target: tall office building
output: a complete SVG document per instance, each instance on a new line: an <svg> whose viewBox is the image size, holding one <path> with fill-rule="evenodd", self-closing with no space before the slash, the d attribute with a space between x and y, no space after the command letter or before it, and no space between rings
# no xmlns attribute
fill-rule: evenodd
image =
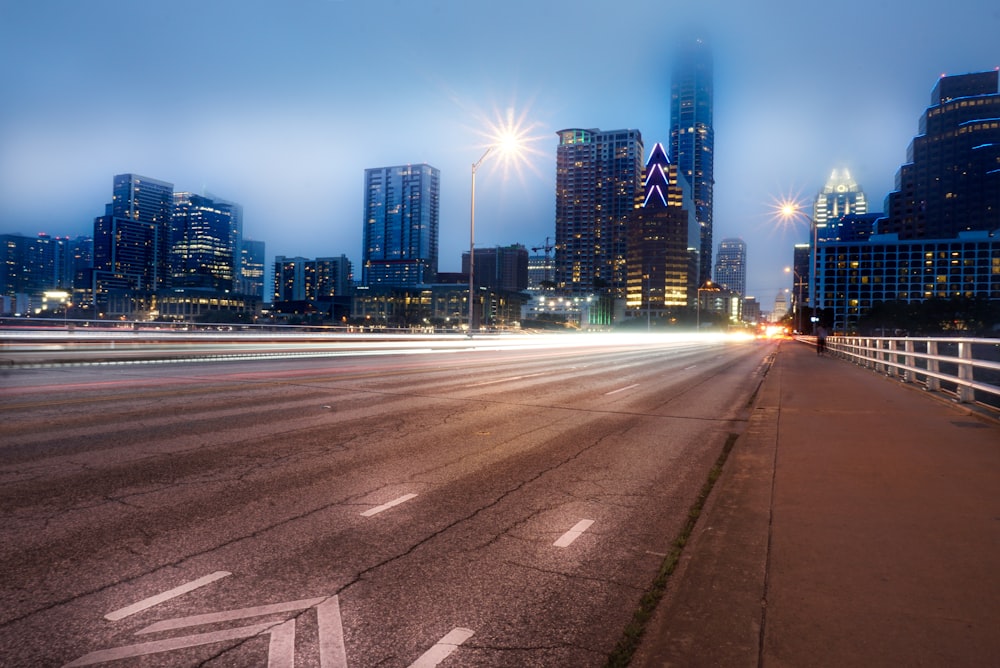
<svg viewBox="0 0 1000 668"><path fill-rule="evenodd" d="M235 289L237 251L234 243L236 235L233 208L231 203L185 192L173 194L173 207L170 248L172 273L171 287L205 288L217 291L231 291Z"/></svg>
<svg viewBox="0 0 1000 668"><path fill-rule="evenodd" d="M822 230L829 221L849 215L862 215L868 212L867 202L863 190L851 176L847 169L840 170L834 169L823 189L817 196L814 205L813 222Z"/></svg>
<svg viewBox="0 0 1000 668"><path fill-rule="evenodd" d="M265 241L242 239L240 246L237 277L237 292L264 300L265 270Z"/></svg>
<svg viewBox="0 0 1000 668"><path fill-rule="evenodd" d="M720 241L715 267L715 282L737 294L742 298L746 296L747 248L746 243L740 238L727 238Z"/></svg>
<svg viewBox="0 0 1000 668"><path fill-rule="evenodd" d="M952 238L962 231L1000 229L1000 94L998 90L998 70L940 78L933 90L931 104L919 120L919 133L909 145L906 163L897 171L895 189L886 198L886 218L879 222L879 232L898 234L900 239Z"/></svg>
<svg viewBox="0 0 1000 668"><path fill-rule="evenodd" d="M300 301L315 301L349 294L352 275L352 265L346 256L310 259L295 257L276 256L274 266L274 287L273 298L274 302Z"/></svg>
<svg viewBox="0 0 1000 668"><path fill-rule="evenodd" d="M628 293L626 307L633 317L654 313L658 316L674 315L693 304L697 294L700 255L700 229L695 216L691 190L685 178L679 174L676 165L670 164L663 146L657 142L646 162L642 204L634 210L629 224L628 247Z"/></svg>
<svg viewBox="0 0 1000 668"><path fill-rule="evenodd" d="M672 75L670 109L671 128L670 132L671 142L670 157L691 185L695 204L695 214L701 230L701 254L699 284L703 284L711 278L713 242L714 142L713 115L713 59L711 50L705 39L697 38L686 42L676 51Z"/></svg>
<svg viewBox="0 0 1000 668"><path fill-rule="evenodd" d="M642 192L643 142L639 130L564 129L558 132L559 142L557 150L555 280L557 289L573 294L599 293L614 298L625 298L627 277L626 254L628 222L635 206L637 195Z"/></svg>
<svg viewBox="0 0 1000 668"><path fill-rule="evenodd" d="M365 169L365 190L362 283L368 285L414 286L434 282L438 269L440 177L439 170L427 164Z"/></svg>
<svg viewBox="0 0 1000 668"><path fill-rule="evenodd" d="M93 303L99 314L108 303L107 298L111 292L128 294L141 300L142 296L169 287L171 272L169 250L173 197L173 184L134 174L123 174L114 176L112 202L106 205L105 215L94 219L94 268L91 287ZM141 305L123 306L125 302L119 302L120 310L133 310Z"/></svg>
<svg viewBox="0 0 1000 668"><path fill-rule="evenodd" d="M504 290L518 292L528 290L528 274L529 258L527 248L518 243L507 247L483 248L474 249L475 270L474 279L476 287L484 287L496 290ZM462 256L462 272L467 278L470 268L470 254L466 251Z"/></svg>

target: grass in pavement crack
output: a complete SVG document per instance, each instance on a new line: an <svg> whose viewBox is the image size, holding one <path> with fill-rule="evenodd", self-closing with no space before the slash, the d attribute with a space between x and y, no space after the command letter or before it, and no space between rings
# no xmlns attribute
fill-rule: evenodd
<svg viewBox="0 0 1000 668"><path fill-rule="evenodd" d="M648 623L665 592L669 578L676 568L687 542L691 536L707 500L738 437L738 434L729 434L723 449L709 473L706 481L703 485L698 496L690 508L684 525L674 541L671 549L663 561L655 578L643 595L632 619L626 627L621 638L605 664L605 668L623 668L629 665L644 633Z"/></svg>

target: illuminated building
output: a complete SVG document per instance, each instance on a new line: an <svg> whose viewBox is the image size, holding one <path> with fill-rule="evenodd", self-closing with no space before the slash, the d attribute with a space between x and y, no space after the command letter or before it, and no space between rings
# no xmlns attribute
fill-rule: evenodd
<svg viewBox="0 0 1000 668"><path fill-rule="evenodd" d="M314 301L334 297L348 295L351 287L352 265L345 255L337 257L312 258L276 256L274 266L274 287L273 302L306 301Z"/></svg>
<svg viewBox="0 0 1000 668"><path fill-rule="evenodd" d="M427 164L419 164L365 169L365 189L362 284L371 286L380 285L411 286L434 282L438 269L440 177L439 170Z"/></svg>
<svg viewBox="0 0 1000 668"><path fill-rule="evenodd" d="M633 318L643 315L661 317L676 316L693 304L698 284L700 253L700 229L695 217L690 188L685 179L679 176L676 165L670 163L662 145L657 143L651 152L645 168L644 194L640 206L633 210L628 229L628 287L626 308Z"/></svg>
<svg viewBox="0 0 1000 668"><path fill-rule="evenodd" d="M713 59L711 50L705 39L698 38L685 42L676 52L672 75L670 108L671 130L670 157L691 185L695 207L695 215L700 227L701 237L700 249L701 254L698 285L704 284L711 279L713 242L714 142L713 113Z"/></svg>
<svg viewBox="0 0 1000 668"><path fill-rule="evenodd" d="M747 260L747 249L746 242L738 238L727 238L720 242L714 271L716 283L722 285L740 296L745 298L746 286Z"/></svg>
<svg viewBox="0 0 1000 668"><path fill-rule="evenodd" d="M173 210L171 228L171 264L172 270L171 287L208 288L218 291L231 291L235 289L236 269L236 244L233 209L231 204L186 192L173 194Z"/></svg>
<svg viewBox="0 0 1000 668"><path fill-rule="evenodd" d="M830 220L839 218L844 216L866 214L868 210L867 203L863 190L851 176L847 169L840 170L834 169L831 174L823 189L817 196L814 205L813 222L819 227L821 238L823 229Z"/></svg>
<svg viewBox="0 0 1000 668"><path fill-rule="evenodd" d="M1000 236L984 231L959 232L958 237L947 239L900 239L897 234L875 235L862 242L819 242L818 247L818 303L821 310L827 312L828 324L838 331L853 331L862 317L878 302L921 302L929 299L978 298L1000 300Z"/></svg>
<svg viewBox="0 0 1000 668"><path fill-rule="evenodd" d="M97 315L129 315L133 312L150 308L150 296L156 291L169 287L171 275L169 248L173 198L173 184L134 174L121 174L114 177L112 202L106 205L105 215L94 219L94 263L91 288L92 304Z"/></svg>
<svg viewBox="0 0 1000 668"><path fill-rule="evenodd" d="M886 217L879 222L879 233L897 233L901 239L935 238L942 239L956 236L961 230L1000 230L1000 94L998 90L998 71L941 77L933 89L931 103L920 118L919 132L907 149L907 162L897 171L895 190L886 197Z"/></svg>
<svg viewBox="0 0 1000 668"><path fill-rule="evenodd" d="M265 269L265 241L242 239L240 246L237 279L237 292L260 299L264 299Z"/></svg>
<svg viewBox="0 0 1000 668"><path fill-rule="evenodd" d="M555 277L556 289L571 295L599 293L614 299L624 298L626 290L626 261L627 225L636 202L636 197L642 190L643 144L639 130L564 129L558 132L559 142L557 147Z"/></svg>

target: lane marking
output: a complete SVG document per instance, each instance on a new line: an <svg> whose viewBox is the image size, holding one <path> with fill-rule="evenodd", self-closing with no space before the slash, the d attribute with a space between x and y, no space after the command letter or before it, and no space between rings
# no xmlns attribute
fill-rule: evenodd
<svg viewBox="0 0 1000 668"><path fill-rule="evenodd" d="M634 388L640 384L637 383L624 387L605 393L604 396L608 396Z"/></svg>
<svg viewBox="0 0 1000 668"><path fill-rule="evenodd" d="M284 612L303 610L326 601L327 597L305 599L255 607L176 618L155 623L136 632L136 635L155 633L189 627L261 616Z"/></svg>
<svg viewBox="0 0 1000 668"><path fill-rule="evenodd" d="M267 668L294 668L297 615L289 619L263 622L240 627L163 639L92 652L78 658L63 668L72 668L166 652L238 639L269 635ZM338 596L334 595L172 619L159 622L138 631L134 635L140 635L213 624L279 613L298 612L315 606L317 613L317 629L321 668L348 668Z"/></svg>
<svg viewBox="0 0 1000 668"><path fill-rule="evenodd" d="M346 648L344 638L342 620L338 596L333 596L327 601L317 606L317 620L319 632L320 668L347 668Z"/></svg>
<svg viewBox="0 0 1000 668"><path fill-rule="evenodd" d="M295 619L290 619L271 629L268 651L268 668L294 668L295 660L295 631L296 623Z"/></svg>
<svg viewBox="0 0 1000 668"><path fill-rule="evenodd" d="M699 365L692 365L690 366L686 367L682 370L690 370L695 368Z"/></svg>
<svg viewBox="0 0 1000 668"><path fill-rule="evenodd" d="M465 387L476 387L505 382L510 382L518 380L546 375L550 372L541 372L539 373L504 378L487 381L465 385Z"/></svg>
<svg viewBox="0 0 1000 668"><path fill-rule="evenodd" d="M440 641L422 655L414 662L408 668L433 668L446 658L475 633L471 629L457 627L444 636Z"/></svg>
<svg viewBox="0 0 1000 668"><path fill-rule="evenodd" d="M361 513L362 516L369 517L382 512L395 506L405 502L417 496L415 493L409 493L389 502L372 508Z"/></svg>
<svg viewBox="0 0 1000 668"><path fill-rule="evenodd" d="M131 605L109 613L105 615L105 619L112 621L117 621L166 601L177 597L230 575L230 572L222 571L217 571L211 574L184 584L162 593L139 601Z"/></svg>
<svg viewBox="0 0 1000 668"><path fill-rule="evenodd" d="M574 527L561 536L553 545L560 548L567 547L583 534L594 522L594 520L584 519L578 522Z"/></svg>
<svg viewBox="0 0 1000 668"><path fill-rule="evenodd" d="M134 657L215 643L235 639L252 637L267 631L275 626L273 622L219 631L150 642L91 652L64 666L64 668L73 668Z"/></svg>

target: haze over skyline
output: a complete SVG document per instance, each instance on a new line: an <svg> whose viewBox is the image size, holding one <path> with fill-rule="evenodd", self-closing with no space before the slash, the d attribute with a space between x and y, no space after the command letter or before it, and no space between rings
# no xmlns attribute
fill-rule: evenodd
<svg viewBox="0 0 1000 668"><path fill-rule="evenodd" d="M776 0L768 3L698 2L699 16L683 2L640 0L623 12L617 3L512 0L499 5L453 0L332 0L140 3L126 7L107 0L43 0L0 6L0 83L6 93L0 112L0 233L89 235L111 196L112 175L132 172L173 183L176 191L206 191L243 205L246 237L266 241L267 257L348 255L360 276L364 168L426 162L441 170L440 270L457 271L468 244L470 167L482 154L489 123L513 114L536 139L527 164L507 174L498 160L485 161L477 177L476 247L521 243L531 248L554 236L555 132L563 128L640 129L647 154L657 141L669 145L670 68L677 39L694 36L684 26L699 25L713 47L715 64L715 242L738 236L748 244L747 292L769 309L777 292L792 283L782 269L791 264L792 244L808 240L807 225L784 226L775 219L776 201L793 196L808 208L834 168L847 168L865 191L872 211L880 211L938 76L993 69L1000 64L1000 5L986 0L955 0L943 9L884 0L846 0L835 5Z"/></svg>

